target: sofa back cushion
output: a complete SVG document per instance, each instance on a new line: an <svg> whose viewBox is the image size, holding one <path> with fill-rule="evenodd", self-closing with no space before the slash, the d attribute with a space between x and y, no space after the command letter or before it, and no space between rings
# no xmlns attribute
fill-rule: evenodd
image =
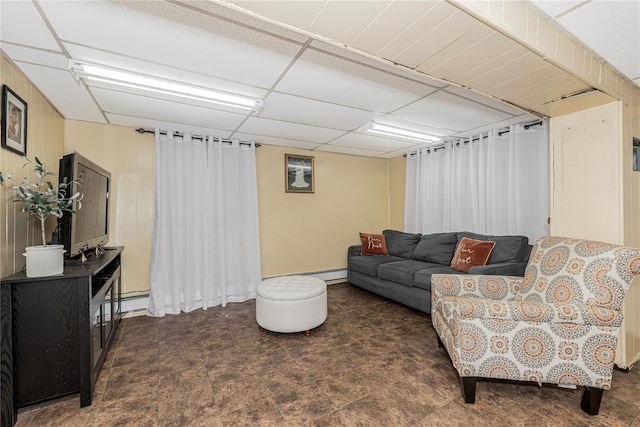
<svg viewBox="0 0 640 427"><path fill-rule="evenodd" d="M417 260L448 266L450 265L457 242L457 233L434 233L421 236L421 237L413 253L413 258Z"/></svg>
<svg viewBox="0 0 640 427"><path fill-rule="evenodd" d="M495 242L495 246L492 251L487 264L493 264L511 261L525 261L529 251L528 242L528 237L516 235L512 236L507 235L503 236L484 235L468 232L458 232L458 243L464 236L470 239Z"/></svg>
<svg viewBox="0 0 640 427"><path fill-rule="evenodd" d="M416 234L406 233L394 230L384 230L383 233L385 237L386 244L389 255L407 258L411 258L418 242L420 240L421 234Z"/></svg>

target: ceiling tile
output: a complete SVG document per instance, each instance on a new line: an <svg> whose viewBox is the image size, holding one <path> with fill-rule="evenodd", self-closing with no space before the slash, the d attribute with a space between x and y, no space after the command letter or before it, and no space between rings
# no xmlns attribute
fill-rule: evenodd
<svg viewBox="0 0 640 427"><path fill-rule="evenodd" d="M471 100L484 105L511 115L518 115L522 113L522 111L504 102L502 102L496 99L490 98L467 88L463 88L454 86L448 86L445 91Z"/></svg>
<svg viewBox="0 0 640 427"><path fill-rule="evenodd" d="M2 1L0 17L0 39L4 43L9 42L57 52L61 52L60 47L32 2L22 1Z"/></svg>
<svg viewBox="0 0 640 427"><path fill-rule="evenodd" d="M261 99L268 93L266 89L231 81L200 73L199 70L193 70L182 68L176 63L158 64L138 59L106 52L88 47L71 43L65 43L66 48L74 60L97 64L105 64L112 67L117 63L119 68L132 72L174 81L187 83L192 85L235 94ZM64 68L69 68L67 63Z"/></svg>
<svg viewBox="0 0 640 427"><path fill-rule="evenodd" d="M361 133L349 133L349 134L342 136L327 144L326 145L364 149L383 152L393 151L406 148L415 147L415 143L404 141L398 139L384 138Z"/></svg>
<svg viewBox="0 0 640 427"><path fill-rule="evenodd" d="M497 122L508 118L512 116L501 111L490 109L470 100L441 91L431 95L393 113L393 115L418 122L441 128L453 129L457 131L463 131L476 128L489 123Z"/></svg>
<svg viewBox="0 0 640 427"><path fill-rule="evenodd" d="M68 59L62 52L58 52L36 49L29 47L7 43L2 43L2 50L16 62L22 62L41 65L65 71L68 71Z"/></svg>
<svg viewBox="0 0 640 427"><path fill-rule="evenodd" d="M349 147L343 147L328 145L321 145L314 150L317 151L330 152L337 153L355 155L371 157L376 157L381 155L385 152L381 152L372 150L361 149Z"/></svg>
<svg viewBox="0 0 640 427"><path fill-rule="evenodd" d="M321 143L327 142L343 134L343 131L299 124L255 117L249 117L238 130L239 133L244 133L271 137L283 139L288 139L312 142Z"/></svg>
<svg viewBox="0 0 640 427"><path fill-rule="evenodd" d="M232 132L228 130L217 129L192 125L187 126L185 125L182 126L174 122L170 122L119 115L118 114L106 113L106 115L110 123L114 125L125 126L133 128L143 128L147 130L153 130L157 128L161 130L179 132L183 133L188 132L194 135L208 135L225 139L230 138Z"/></svg>
<svg viewBox="0 0 640 427"><path fill-rule="evenodd" d="M359 127L366 123L371 121L376 118L378 114L368 111L331 104L315 100L278 93L273 93L265 100L264 108L259 115L260 117L329 128L344 130L351 130Z"/></svg>
<svg viewBox="0 0 640 427"><path fill-rule="evenodd" d="M384 112L396 109L434 91L433 87L424 85L355 63L342 60L334 56L313 50L306 50L275 88L277 91L306 97L337 104L371 111Z"/></svg>
<svg viewBox="0 0 640 427"><path fill-rule="evenodd" d="M229 130L235 130L243 121L245 116L222 111L165 100L100 88L92 88L91 91L104 112L115 114L176 123L183 126L191 125L201 127Z"/></svg>
<svg viewBox="0 0 640 427"><path fill-rule="evenodd" d="M109 52L117 52L121 55L193 70L220 78L266 88L272 86L300 49L299 45L255 31L240 30L230 23L189 10L161 2L144 2L158 4L157 14L165 13L169 16L153 15L113 3L101 2L43 2L42 5L59 35L63 40ZM178 13L189 15L195 23L206 17L209 25L207 30L194 26L183 25L172 20L180 18ZM206 55L201 49L206 45ZM150 48L162 45L162 49ZM116 67L120 64L108 64Z"/></svg>
<svg viewBox="0 0 640 427"><path fill-rule="evenodd" d="M53 68L40 66L35 64L18 62L17 64L20 69L29 79L35 85L66 119L70 119L101 123L106 123L104 118L84 87L77 82L72 76L70 72Z"/></svg>

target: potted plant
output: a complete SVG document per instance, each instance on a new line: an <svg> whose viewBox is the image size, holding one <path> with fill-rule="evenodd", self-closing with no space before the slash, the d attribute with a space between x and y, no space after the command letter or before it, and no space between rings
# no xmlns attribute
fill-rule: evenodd
<svg viewBox="0 0 640 427"><path fill-rule="evenodd" d="M63 245L47 245L45 231L45 221L51 215L60 219L65 212L71 214L75 213L74 202L78 202L78 208L81 207L81 195L79 192L67 197L67 192L72 189L74 183L81 183L82 175L78 180L67 182L66 178L60 183L53 183L49 179L54 173L46 171L44 164L36 157L34 163L27 158L27 164L33 164L33 173L38 179L34 182L30 182L26 176L18 184L9 174L5 178L0 171L0 184L12 183L10 193L14 202L23 204L22 211L40 219L42 241L42 245L27 247L25 255L27 259L26 276L31 277L38 277L61 274L64 267L63 258L64 252Z"/></svg>

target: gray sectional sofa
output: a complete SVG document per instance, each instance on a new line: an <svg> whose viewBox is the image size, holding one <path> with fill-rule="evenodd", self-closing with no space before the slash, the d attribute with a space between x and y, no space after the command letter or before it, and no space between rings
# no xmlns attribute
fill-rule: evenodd
<svg viewBox="0 0 640 427"><path fill-rule="evenodd" d="M406 233L394 230L383 231L389 255L361 255L361 245L348 247L347 278L349 283L356 286L426 313L431 313L431 275L435 273L443 273L466 274L450 267L451 261L460 240L464 237L471 239L496 242L486 265L472 267L467 274L477 274L523 276L531 249L526 236L494 236L463 232L438 233L425 235Z"/></svg>

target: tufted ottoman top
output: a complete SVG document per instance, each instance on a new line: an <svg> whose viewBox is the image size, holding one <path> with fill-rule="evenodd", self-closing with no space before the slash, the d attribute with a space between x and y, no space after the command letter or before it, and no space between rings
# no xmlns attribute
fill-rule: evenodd
<svg viewBox="0 0 640 427"><path fill-rule="evenodd" d="M281 301L295 301L309 299L320 295L326 292L326 283L322 280L314 277L306 276L285 276L266 279L257 286L257 295L265 299Z"/></svg>

